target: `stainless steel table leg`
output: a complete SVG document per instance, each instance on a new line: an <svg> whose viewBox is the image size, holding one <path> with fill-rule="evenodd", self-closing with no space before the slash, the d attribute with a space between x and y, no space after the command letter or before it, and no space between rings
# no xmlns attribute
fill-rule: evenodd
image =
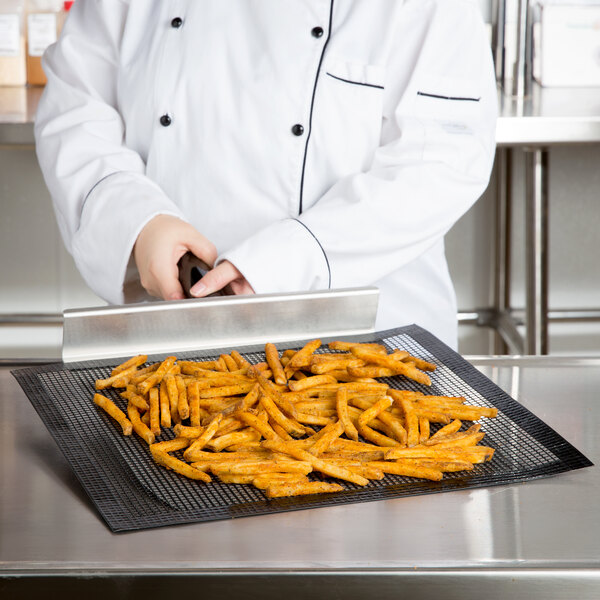
<svg viewBox="0 0 600 600"><path fill-rule="evenodd" d="M510 311L511 257L511 215L512 197L511 193L512 183L512 148L498 148L496 159L496 187L495 191L496 201L495 253L494 292L494 308L498 316ZM509 350L501 331L496 330L494 349L494 354L506 354Z"/></svg>
<svg viewBox="0 0 600 600"><path fill-rule="evenodd" d="M527 329L526 352L530 354L548 354L548 151L544 149L526 149L526 274L527 278L526 297L526 325Z"/></svg>

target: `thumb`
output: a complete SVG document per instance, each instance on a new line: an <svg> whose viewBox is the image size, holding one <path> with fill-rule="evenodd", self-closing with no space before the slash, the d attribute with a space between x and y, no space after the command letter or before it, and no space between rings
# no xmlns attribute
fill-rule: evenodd
<svg viewBox="0 0 600 600"><path fill-rule="evenodd" d="M197 283L191 288L190 293L193 297L201 297L206 296L221 290L229 284L230 282L239 277L239 273L231 263L224 261L216 267L212 269Z"/></svg>

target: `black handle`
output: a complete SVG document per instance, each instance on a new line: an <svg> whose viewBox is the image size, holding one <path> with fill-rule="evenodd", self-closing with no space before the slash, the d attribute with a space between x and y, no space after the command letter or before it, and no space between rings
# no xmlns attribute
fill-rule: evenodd
<svg viewBox="0 0 600 600"><path fill-rule="evenodd" d="M190 252L185 253L178 262L179 280L182 286L184 292L187 298L193 297L190 294L190 290L211 268L203 261ZM212 296L219 296L224 295L224 291L220 291L209 295Z"/></svg>

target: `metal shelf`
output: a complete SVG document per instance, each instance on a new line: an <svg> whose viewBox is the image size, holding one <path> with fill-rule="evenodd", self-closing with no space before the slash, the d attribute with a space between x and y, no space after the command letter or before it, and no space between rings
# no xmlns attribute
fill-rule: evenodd
<svg viewBox="0 0 600 600"><path fill-rule="evenodd" d="M600 88L543 88L534 82L531 95L525 99L514 98L498 89L499 116L497 124L496 142L499 147L529 146L544 146L574 144L600 143ZM33 124L39 100L43 91L43 87L0 87L0 145L34 145Z"/></svg>
<svg viewBox="0 0 600 600"><path fill-rule="evenodd" d="M0 87L0 145L34 145L33 125L38 104L44 88L40 87Z"/></svg>

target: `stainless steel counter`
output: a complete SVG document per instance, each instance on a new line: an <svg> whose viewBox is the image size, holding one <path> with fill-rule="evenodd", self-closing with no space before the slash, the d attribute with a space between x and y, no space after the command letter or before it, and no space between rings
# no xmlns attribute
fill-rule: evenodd
<svg viewBox="0 0 600 600"><path fill-rule="evenodd" d="M499 93L499 115L497 127L496 141L498 146L543 146L594 143L600 142L600 88L544 88L534 83L531 96L524 99L518 99Z"/></svg>
<svg viewBox="0 0 600 600"><path fill-rule="evenodd" d="M39 100L43 91L44 87L0 87L0 145L34 145L33 124Z"/></svg>
<svg viewBox="0 0 600 600"><path fill-rule="evenodd" d="M523 484L359 504L113 535L105 526L22 391L7 368L0 368L0 598L30 598L43 591L46 597L127 598L147 596L170 598L185 592L205 598L334 598L420 598L441 597L445 599L496 598L600 598L600 472L597 466ZM595 463L600 462L600 359L529 358L472 358L473 364L546 422Z"/></svg>

